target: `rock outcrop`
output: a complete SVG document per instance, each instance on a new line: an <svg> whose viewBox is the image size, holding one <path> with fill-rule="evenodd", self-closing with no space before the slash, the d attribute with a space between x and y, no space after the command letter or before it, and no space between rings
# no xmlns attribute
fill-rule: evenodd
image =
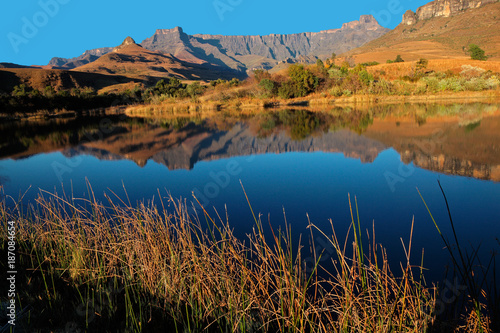
<svg viewBox="0 0 500 333"><path fill-rule="evenodd" d="M419 7L415 13L409 10L403 16L402 23L406 25L412 25L419 21L429 19L435 17L449 17L460 13L465 10L473 8L477 8L490 3L498 2L498 0L435 0L421 7Z"/></svg>
<svg viewBox="0 0 500 333"><path fill-rule="evenodd" d="M380 26L372 15L362 15L359 20L342 24L342 28L320 31L295 34L272 34L264 36L240 36L208 35L204 34L188 35L179 26L172 29L158 29L153 36L144 40L141 44L146 49L171 54L180 59L198 64L207 63L242 72L264 64L271 67L284 60L308 57L314 61L317 56L329 56L334 52L339 54L360 46L387 33L389 29ZM49 64L55 67L66 68L74 68L77 61L88 63L94 61L88 55L101 56L112 51L114 48L102 48L87 51L81 56L73 59L53 58ZM128 41L133 44L133 38Z"/></svg>
<svg viewBox="0 0 500 333"><path fill-rule="evenodd" d="M112 50L115 52L116 52L127 46L132 45L137 45L134 39L129 36L122 42L122 44Z"/></svg>

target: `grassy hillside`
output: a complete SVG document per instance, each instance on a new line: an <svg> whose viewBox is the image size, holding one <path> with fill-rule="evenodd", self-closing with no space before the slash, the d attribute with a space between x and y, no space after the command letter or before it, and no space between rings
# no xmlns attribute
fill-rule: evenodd
<svg viewBox="0 0 500 333"><path fill-rule="evenodd" d="M420 58L435 59L449 59L470 58L467 53L468 45L472 43L479 45L492 60L500 60L500 31L499 27L500 15L500 3L494 3L475 9L469 9L456 16L448 17L436 17L431 19L420 21L413 25L400 24L395 29L383 36L361 47L342 54L342 57L352 56L357 64L369 61L377 61L384 64L388 59L395 59L398 54L406 61L416 60Z"/></svg>

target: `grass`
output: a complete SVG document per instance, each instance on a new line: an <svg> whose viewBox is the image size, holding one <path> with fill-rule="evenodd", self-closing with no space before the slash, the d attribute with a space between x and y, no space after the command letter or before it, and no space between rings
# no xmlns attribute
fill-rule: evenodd
<svg viewBox="0 0 500 333"><path fill-rule="evenodd" d="M478 255L479 247L471 249L473 251L467 251L465 247L459 241L446 195L438 179L438 184L443 196L446 206L453 236L452 242L442 233L425 200L419 191L419 194L446 248L449 252L452 263L454 281L458 282L453 289L454 296L449 299L448 310L454 312L454 321L459 321L455 314L461 314L468 313L470 320L467 320L465 324L462 328L470 332L483 332L498 331L500 327L499 319L500 299L500 295L497 290L496 273L496 254L493 253L488 263L484 264ZM492 278L490 282L487 281Z"/></svg>
<svg viewBox="0 0 500 333"><path fill-rule="evenodd" d="M333 227L328 234L310 223L308 227L311 239L309 252L303 245L292 242L290 226L276 230L265 226L259 216L255 216L248 198L249 209L255 220L253 231L246 240L236 239L228 221L216 210L212 217L204 209L196 211L185 202L170 198L133 207L118 198L108 200L107 204L42 192L34 205L8 209L4 200L0 206L2 248L6 249L6 227L8 221L16 221L16 241L18 245L18 265L24 269L18 276L18 305L30 314L18 318L18 328L43 331L76 328L91 331L153 331L157 330L207 332L422 332L441 331L433 311L436 305L437 289L424 287L421 266L410 265L412 227L408 245L403 244L408 260L397 275L391 271L387 254L380 244L376 244L374 231L364 238L356 199L350 200L351 227L343 242L338 238ZM317 250L313 240L324 236L335 250L333 258Z"/></svg>

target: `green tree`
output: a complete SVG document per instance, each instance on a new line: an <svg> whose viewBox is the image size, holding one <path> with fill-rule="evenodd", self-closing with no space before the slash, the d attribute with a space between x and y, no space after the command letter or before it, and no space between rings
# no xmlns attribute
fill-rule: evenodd
<svg viewBox="0 0 500 333"><path fill-rule="evenodd" d="M284 99L288 99L291 98L296 97L295 86L292 81L287 81L283 83L282 83L278 90L278 96Z"/></svg>
<svg viewBox="0 0 500 333"><path fill-rule="evenodd" d="M420 58L416 63L416 70L419 71L424 71L426 69L428 64L428 60L424 58Z"/></svg>
<svg viewBox="0 0 500 333"><path fill-rule="evenodd" d="M201 82L193 82L192 84L188 85L186 89L187 93L192 99L196 99L197 97L198 96L203 94L205 88L199 83Z"/></svg>
<svg viewBox="0 0 500 333"><path fill-rule="evenodd" d="M186 89L187 85L182 83L179 79L171 77L167 83L164 79L163 79L157 82L156 86L155 87L155 94L158 95L166 95L170 97L176 97L179 95L180 91Z"/></svg>
<svg viewBox="0 0 500 333"><path fill-rule="evenodd" d="M358 76L360 80L365 86L369 86L371 82L375 81L373 75L369 73L364 69L360 71L359 70Z"/></svg>
<svg viewBox="0 0 500 333"><path fill-rule="evenodd" d="M315 90L319 83L319 78L312 73L312 72L307 69L305 69L303 65L293 64L288 69L288 73L290 78L292 82L295 86L295 90L294 97L303 97Z"/></svg>
<svg viewBox="0 0 500 333"><path fill-rule="evenodd" d="M475 44L470 44L469 47L468 51L471 56L471 59L476 60L481 60L483 61L487 59L487 56L485 55L485 51Z"/></svg>
<svg viewBox="0 0 500 333"><path fill-rule="evenodd" d="M12 92L12 96L19 97L23 97L27 96L27 88L25 84L21 84L14 87Z"/></svg>
<svg viewBox="0 0 500 333"><path fill-rule="evenodd" d="M316 66L317 66L319 70L323 70L325 67L325 66L322 60L318 58L316 62Z"/></svg>
<svg viewBox="0 0 500 333"><path fill-rule="evenodd" d="M404 61L401 56L401 55L398 54L396 57L396 59L394 61L395 63L404 62Z"/></svg>
<svg viewBox="0 0 500 333"><path fill-rule="evenodd" d="M52 86L48 85L50 86L46 86L44 90L44 95L49 98L51 98L55 96L56 95L56 91L55 90Z"/></svg>
<svg viewBox="0 0 500 333"><path fill-rule="evenodd" d="M264 92L266 96L266 97L270 97L276 94L277 92L277 86L275 82L267 78L265 78L260 81L259 86Z"/></svg>

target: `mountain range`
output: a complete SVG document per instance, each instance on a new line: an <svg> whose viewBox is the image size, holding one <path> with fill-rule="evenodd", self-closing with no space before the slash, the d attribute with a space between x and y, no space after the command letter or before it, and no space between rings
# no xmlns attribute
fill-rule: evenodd
<svg viewBox="0 0 500 333"><path fill-rule="evenodd" d="M413 11L409 10L403 16L401 22L393 31L382 27L372 15L362 15L359 20L342 24L341 28L322 31L293 34L272 34L264 36L233 36L198 34L189 35L181 28L159 29L150 37L138 43L128 36L120 46L92 49L75 58L53 58L46 66L24 66L8 63L0 63L0 93L9 94L15 85L26 84L39 90L51 85L55 90L87 87L89 84L98 91L121 91L132 88L138 83L150 85L162 78L176 77L182 80L204 80L246 78L254 69L279 70L289 63L315 63L317 58L324 59L336 53L340 61L347 59L355 63L374 62L384 63L400 54L406 62L421 59L460 59L471 58L466 49L472 42L484 49L489 60L500 60L500 31L499 27L500 9L500 0L435 0Z"/></svg>
<svg viewBox="0 0 500 333"><path fill-rule="evenodd" d="M315 61L316 57L329 57L334 52L339 54L360 46L385 34L390 30L379 25L372 15L362 15L358 21L344 23L341 28L315 32L310 32L295 34L272 34L265 36L232 36L199 34L191 35L186 34L180 26L172 29L158 29L153 36L144 40L140 45L147 50L165 54L169 54L180 60L200 65L207 64L219 66L220 68L244 73L248 70L259 68L269 69L281 62L296 59L304 61ZM54 58L48 63L49 68L64 69L73 69L92 62L105 55L114 51L114 47L106 47L86 51L80 56L70 59Z"/></svg>

